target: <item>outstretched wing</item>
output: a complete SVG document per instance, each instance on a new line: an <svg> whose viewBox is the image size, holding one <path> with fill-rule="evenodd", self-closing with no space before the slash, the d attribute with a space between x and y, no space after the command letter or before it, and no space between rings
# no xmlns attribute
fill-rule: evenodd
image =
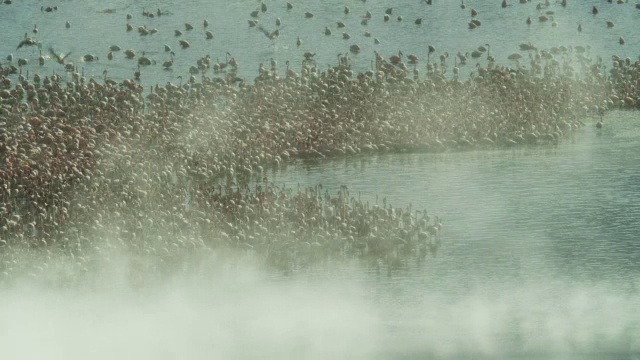
<svg viewBox="0 0 640 360"><path fill-rule="evenodd" d="M55 58L56 58L57 61L60 62L60 56L56 53L55 52L53 48L51 47L49 47L49 51L51 55Z"/></svg>
<svg viewBox="0 0 640 360"><path fill-rule="evenodd" d="M257 25L259 26L255 27L263 33L269 38L270 38L270 33L261 25Z"/></svg>

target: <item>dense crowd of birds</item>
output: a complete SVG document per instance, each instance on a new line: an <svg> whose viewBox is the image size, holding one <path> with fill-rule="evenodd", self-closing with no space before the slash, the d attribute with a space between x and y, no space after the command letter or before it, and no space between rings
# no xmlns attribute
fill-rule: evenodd
<svg viewBox="0 0 640 360"><path fill-rule="evenodd" d="M349 54L339 54L336 64L322 71L315 63L313 53L304 53L299 74L291 66L261 65L257 77L249 82L237 76L238 64L230 53L223 62L200 58L183 82L145 87L139 82L139 71L131 79L111 80L105 70L103 79L87 78L71 65L67 82L60 76L25 75L9 61L0 66L0 255L4 255L0 271L6 275L20 271L18 260L12 260L9 249L52 249L82 259L93 252L108 257L117 247L133 254L166 257L201 249L236 250L257 255L276 266L289 269L312 260L351 254L362 254L389 260L404 254L435 254L440 244L441 219L408 206L396 208L385 200L371 204L351 195L346 187L332 195L318 186L294 190L269 182L269 172L297 160L392 152L434 152L554 144L591 118L598 119L610 108L637 108L640 103L640 61L614 56L609 69L601 58L591 59L588 47L560 47L543 50L530 43L520 47L529 57L511 56L509 66L499 64L491 55L488 43L470 54L435 55L436 49L430 46L423 76L417 68L418 57L399 53L387 57L376 52L371 71L354 72ZM469 77L462 78L459 68L472 59L479 61ZM19 46L38 46L38 42L26 35ZM50 51L61 64L68 56ZM139 66L150 60L141 54ZM10 80L8 75L18 73L17 81ZM44 259L38 270L47 272ZM162 66L170 68L173 58ZM79 259L80 267L90 266Z"/></svg>

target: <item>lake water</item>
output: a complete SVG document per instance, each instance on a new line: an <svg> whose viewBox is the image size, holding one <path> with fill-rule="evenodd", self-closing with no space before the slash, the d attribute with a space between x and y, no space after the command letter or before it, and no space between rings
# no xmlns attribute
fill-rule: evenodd
<svg viewBox="0 0 640 360"><path fill-rule="evenodd" d="M610 358L628 358L639 351L640 319L636 309L640 306L640 245L637 234L640 229L640 135L637 112L609 114L601 131L590 125L557 147L520 149L509 151L390 155L307 164L302 163L275 178L291 185L321 183L330 186L345 184L373 202L376 194L384 194L398 206L412 205L442 216L444 225L444 244L438 256L423 263L407 262L403 268L393 271L363 275L361 281L371 288L373 302L382 308L380 317L394 330L397 342L408 344L398 352L417 350L418 358L431 353L461 352L469 358Z"/></svg>
<svg viewBox="0 0 640 360"><path fill-rule="evenodd" d="M102 77L105 69L111 79L132 78L137 66L137 59L127 60L121 52L114 53L114 60L108 61L109 45L117 44L123 49L133 49L139 57L143 52L157 64L142 68L141 81L147 84L178 82L177 76L189 77L188 68L196 64L196 59L209 55L215 61L224 62L228 51L239 63L238 75L250 82L258 75L258 66L262 61L268 69L271 57L279 63L278 70L283 76L286 60L299 73L304 51L314 52L318 68L324 70L329 64L336 65L338 53L348 53L350 45L357 44L362 48L360 55L351 55L354 69L369 70L376 51L387 58L401 50L405 55L413 53L421 59L419 69L424 75L428 44L436 47L432 61L445 52L449 53L449 69L454 65L454 54L471 52L482 45L489 44L491 53L500 64L515 66L506 56L518 51L520 43L532 43L543 49L559 46L590 46L589 57L601 56L607 65L612 54L637 59L640 46L640 34L635 30L640 20L640 12L633 3L613 4L597 0L569 1L565 9L553 0L548 8L536 9L537 2L522 4L512 0L506 9L500 8L500 1L465 1L466 9L462 10L458 1L434 0L431 6L417 0L406 1L400 5L378 0L355 1L290 2L295 6L288 12L285 1L266 1L267 11L257 18L267 31L276 30L275 19L281 18L280 36L272 42L262 32L248 26L251 12L260 8L260 2L255 0L223 1L188 0L177 2L169 1L117 0L106 3L98 1L57 0L43 1L26 0L0 6L0 30L4 40L0 45L0 54L3 64L8 53L14 54L14 65L20 57L30 62L23 68L32 74L49 75L55 72L65 76L63 67L50 58L48 48L52 47L60 53L72 52L68 59L89 77ZM26 33L39 40L46 60L43 66L38 65L39 50L35 47L16 48ZM169 44L176 54L172 72L163 70L161 64L170 58L164 51L164 44ZM476 9L482 25L474 30L468 30L471 8ZM461 76L468 76L478 62L486 65L486 56L461 68ZM159 8L168 15L151 18L142 16L143 10L156 12ZM158 29L156 34L139 36L137 26ZM206 18L214 38L206 41L203 24ZM84 54L93 54L100 58L95 62L82 62ZM391 21L383 22L384 10L393 6ZM365 27L359 23L368 10L373 17ZM191 48L181 50L178 43L181 38L190 41ZM537 17L553 10L548 22L539 22ZM42 6L59 6L55 12L40 12ZM134 17L128 22L134 27L134 31L126 32L127 13ZM601 9L597 17L591 14L593 4ZM186 32L184 23L191 23L195 29ZM327 25L333 33L330 37L323 33ZM415 18L423 18L422 26L414 24ZM606 20L614 21L615 26L607 29ZM521 52L526 60L521 63L528 67L527 52ZM349 41L342 38L343 31L351 35ZM337 28L337 20L346 23L344 28ZM174 30L182 30L183 36L175 37ZM344 14L344 5L350 6L350 14ZM313 12L313 18L305 18L304 12ZM525 25L527 17L534 19L530 26ZM625 46L618 43L620 36L625 38ZM299 47L295 46L298 36L303 44ZM577 32L578 24L582 24L583 32ZM64 26L67 20L72 26L68 29ZM32 32L35 24L38 29L37 35ZM380 45L374 45L374 37L380 41Z"/></svg>
<svg viewBox="0 0 640 360"><path fill-rule="evenodd" d="M325 161L294 163L284 171L270 174L272 180L296 187L321 183L328 189L348 185L353 195L376 202L376 194L383 194L394 207L412 206L443 217L442 246L436 257L402 259L389 266L386 262L367 259L312 265L287 274L259 269L250 258L230 263L211 254L211 266L137 287L131 288L117 261L112 259L88 286L46 286L26 281L4 288L0 303L0 353L5 358L28 357L108 359L114 356L149 359L264 358L306 359L341 358L370 359L636 359L640 354L640 245L637 234L640 230L640 135L637 112L615 112L608 114L600 131L591 124L556 146L493 151L434 154L398 154Z"/></svg>
<svg viewBox="0 0 640 360"><path fill-rule="evenodd" d="M44 286L27 282L0 290L0 358L99 359L167 359L250 358L311 359L341 358L456 359L637 359L640 355L640 242L640 133L638 112L616 112L606 115L604 128L598 131L591 123L555 147L435 154L402 154L296 163L268 176L291 186L323 184L329 190L346 184L355 196L381 203L383 195L393 206L425 209L443 219L442 246L436 257L401 260L390 268L385 263L354 259L352 263L320 264L286 275L257 268L248 260L166 280L141 290L129 288L117 266L108 266L89 289ZM299 63L305 50L315 51L318 65L335 64L337 54L357 42L364 50L353 60L358 69L368 69L374 49L388 56L400 50L425 57L429 43L442 52L467 52L489 42L492 54L501 62L522 43L534 42L541 48L563 45L590 45L593 55L637 57L640 35L636 30L640 14L631 3L616 5L601 1L570 1L567 10L553 3L557 27L537 22L536 2L501 9L498 1L467 1L467 9L461 11L459 2L436 0L431 7L416 1L394 6L394 18L385 24L381 17L388 4L381 1L293 2L295 8L287 13L284 2L266 2L269 10L259 18L271 30L277 16L283 23L280 39L272 42L246 24L250 13L261 5L256 1L182 1L109 1L17 1L0 7L1 54L27 58L30 73L62 73L62 66L49 59L40 68L37 48L14 48L35 23L44 51L51 45L59 52L73 51L71 57L90 76L100 77L105 69L113 79L131 78L137 64L118 54L113 62L105 59L110 44L145 52L160 63L168 59L162 44L170 44L177 53L173 71L163 71L158 64L143 70L144 83L175 81L201 56L224 59L227 50L240 62L239 76L254 78L259 62ZM144 37L125 30L125 13L134 14L131 24L158 28L158 33ZM183 36L192 43L191 49L179 50L174 29L184 30L185 21L197 28ZM482 26L470 32L467 27L470 7L478 10ZM140 12L159 8L170 13L157 19L143 18ZM342 40L334 23L342 19L353 38ZM90 52L101 57L96 63L81 63L80 56ZM205 41L202 20L207 19L215 39ZM367 9L375 16L365 28L359 21ZM40 12L40 6L59 6L58 12ZM599 16L590 15L592 5L600 6ZM416 17L425 17L422 27L412 23ZM324 26L331 26L333 36L324 36ZM117 9L112 15L97 12L108 8ZM348 16L341 11L346 3L352 10ZM524 22L528 15L535 20L529 28ZM615 21L615 27L607 29L605 19ZM312 19L304 19L305 10L316 14ZM625 46L619 46L618 36L625 36ZM400 23L394 19L397 13L405 17ZM304 46L294 46L299 35ZM382 42L375 48L372 37Z"/></svg>

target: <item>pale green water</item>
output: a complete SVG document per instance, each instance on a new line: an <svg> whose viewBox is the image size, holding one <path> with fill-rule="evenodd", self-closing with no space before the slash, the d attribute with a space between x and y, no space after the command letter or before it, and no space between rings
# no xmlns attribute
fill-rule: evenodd
<svg viewBox="0 0 640 360"><path fill-rule="evenodd" d="M224 63L226 52L230 52L239 64L238 75L250 82L258 75L258 66L262 61L268 68L271 57L279 63L278 71L283 75L286 61L291 61L291 68L299 73L304 51L314 51L319 70L337 64L337 53L348 53L350 45L357 44L362 48L360 55L352 56L354 69L361 71L370 69L375 50L387 58L401 50L405 55L413 53L421 59L418 68L424 75L428 44L438 49L431 57L432 62L445 52L450 53L449 70L453 65L456 52L464 54L488 43L498 63L514 66L506 57L518 50L520 43L532 43L543 49L559 46L588 46L592 49L586 54L594 59L600 55L608 66L612 54L637 59L640 46L640 34L635 30L640 19L640 10L635 9L633 2L617 5L597 0L569 1L565 9L553 0L550 7L538 10L535 1L522 4L512 0L506 9L500 8L500 1L465 1L467 7L462 11L459 1L436 0L429 6L416 0L395 4L378 0L358 1L291 1L295 7L287 12L285 1L265 1L268 11L259 15L259 22L269 31L275 30L276 17L282 20L280 35L273 43L261 32L248 26L249 14L261 6L257 0L225 1L190 0L180 1L117 0L108 2L68 0L35 1L25 0L8 5L0 4L0 30L3 40L0 44L0 60L4 65L6 56L12 52L15 66L19 57L30 61L23 71L43 75L64 74L63 67L50 58L47 48L51 46L61 53L72 52L68 60L77 65L87 76L102 77L103 71L108 69L108 76L117 80L132 78L137 66L137 59L127 60L121 52L114 53L114 61L107 60L109 46L115 44L124 49L132 49L140 56L143 51L157 64L142 68L142 82L148 84L178 82L177 76L188 77L188 69L207 54ZM15 50L25 33L41 41L43 54L47 59L43 67L38 64L39 49L26 47ZM169 44L176 53L172 72L163 70L161 64L170 58L164 51L164 44ZM463 77L476 70L475 63L486 64L486 57L470 60L468 66L461 66L460 72ZM468 30L471 8L476 9L482 25L474 30ZM150 18L142 16L142 10L156 12L158 8L169 13L165 16ZM136 30L139 25L157 29L157 34L140 36ZM203 23L206 18L214 35L212 40L205 40ZM84 54L92 54L100 57L96 63L81 62ZM537 20L548 11L554 11L553 19L543 23ZM126 32L126 13L132 14L133 31ZM393 13L389 22L383 22L384 10L393 6ZM56 12L40 12L40 6L59 6ZM366 26L359 24L368 10L373 17ZM181 38L191 43L190 49L181 50L178 43ZM601 9L599 15L593 16L590 9L595 4ZM331 36L323 35L326 25L333 31ZM194 25L193 31L185 31L185 22ZM424 19L420 27L413 22L418 16ZM613 20L614 28L607 28L605 20ZM526 52L522 52L525 66L529 66ZM174 37L174 30L182 30L183 36ZM308 19L303 15L309 10L315 17ZM617 43L620 36L625 37L625 46ZM349 40L342 39L342 31L351 35ZM345 28L337 28L337 20L345 23ZM527 16L534 20L530 27L526 25ZM112 14L98 13L107 9L115 10ZM343 11L345 4L351 8L346 16ZM303 44L299 47L295 46L298 36ZM582 32L576 31L579 23L584 27ZM38 34L31 32L35 24L38 28ZM379 38L380 45L374 45L374 38ZM72 26L68 29L64 26L67 20ZM403 16L403 21L397 22L397 16Z"/></svg>
<svg viewBox="0 0 640 360"><path fill-rule="evenodd" d="M437 257L421 263L408 261L403 268L388 272L384 269L361 278L389 328L398 354L417 354L415 359L431 354L486 358L625 358L640 352L640 291L640 221L640 134L637 112L610 113L601 132L591 124L557 147L520 149L511 151L392 155L297 165L272 180L307 185L318 181L328 187L344 184L360 191L360 196L371 199L374 194L385 194L397 206L412 205L443 217L443 246Z"/></svg>
<svg viewBox="0 0 640 360"><path fill-rule="evenodd" d="M201 253L202 264L185 264L183 274L160 279L150 272L147 286L132 286L127 277L128 254L115 254L86 278L85 286L53 286L27 280L0 288L0 358L109 359L116 357L132 359L201 359L220 358L315 359L338 358L363 359L636 359L640 354L640 269L639 218L640 210L640 135L637 112L613 112L605 118L605 127L598 132L592 122L557 146L482 152L385 155L290 165L286 171L269 175L273 181L305 185L321 183L327 188L349 185L353 195L375 202L375 194L384 194L394 206L429 210L443 218L442 246L436 257L402 259L390 268L382 261L359 260L311 265L287 275L256 268L250 259L229 263L213 254ZM38 256L24 259L38 265ZM58 260L74 263L72 258Z"/></svg>
<svg viewBox="0 0 640 360"><path fill-rule="evenodd" d="M180 278L146 292L136 292L121 284L117 268L107 268L105 278L89 291L49 288L3 289L0 295L0 358L100 359L257 358L277 359L376 358L441 358L634 359L640 355L640 265L640 133L637 112L610 113L601 132L591 124L556 147L468 153L392 155L298 164L271 176L272 181L336 187L344 184L373 203L377 193L385 196L395 206L428 210L444 219L443 245L437 257L420 262L409 259L392 270L367 263L312 267L287 276L235 267L218 276L194 275L197 280ZM80 64L88 75L100 76L105 69L116 79L132 76L136 62L124 60L121 54L111 63L105 59L110 44L146 52L159 63L167 59L162 47L167 42L177 51L175 70L166 72L158 64L143 71L143 82L173 82L203 55L223 58L227 50L240 61L240 74L250 79L257 74L258 63L274 58L280 63L300 58L305 50L316 51L319 65L335 63L335 55L357 42L364 50L354 62L359 69L367 69L375 49L388 56L400 50L425 57L428 43L450 53L470 51L489 42L493 53L501 62L523 42L536 42L540 48L561 45L590 45L594 54L636 56L640 38L636 29L640 14L631 4L613 5L600 1L572 1L565 11L555 4L557 28L535 22L529 29L523 21L539 14L533 3L500 9L499 2L471 1L463 12L457 2L434 1L432 8L413 1L394 10L407 20L384 24L380 18L388 4L379 1L349 2L352 12L348 17L341 12L345 2L294 3L294 11L287 13L282 2L266 2L270 10L261 18L270 28L278 15L285 26L274 45L247 24L248 15L260 2L146 1L81 2L77 1L16 1L11 5L0 5L1 54L28 58L30 74L62 72L61 66L48 59L42 69L37 63L38 49L26 48L15 51L15 46L37 23L40 42L61 52L72 51L74 64L86 53L98 54L99 62ZM189 50L179 50L172 30L183 29L183 22L191 22L199 32L183 36L193 44ZM132 24L159 28L159 33L145 37L125 31L125 13L135 14ZM377 49L359 22L366 9L378 16L365 28L382 41ZM478 9L483 26L473 31L467 31L470 7ZM154 10L159 6L173 15L154 19L141 18L142 9ZM345 20L353 41L342 41L334 21ZM207 18L215 40L205 41L200 22ZM59 5L58 13L40 13L42 5ZM413 18L424 15L426 26L414 27ZM327 39L321 31L330 25L335 34ZM594 3L602 8L596 18L589 11ZM96 14L104 8L117 8L116 14ZM605 19L612 19L617 26L606 30ZM317 16L308 20L301 14L312 10ZM624 47L616 43L620 34L627 39ZM300 35L305 45L295 48L296 37ZM584 32L576 33L577 22L583 23ZM63 26L66 19L73 24L69 31Z"/></svg>

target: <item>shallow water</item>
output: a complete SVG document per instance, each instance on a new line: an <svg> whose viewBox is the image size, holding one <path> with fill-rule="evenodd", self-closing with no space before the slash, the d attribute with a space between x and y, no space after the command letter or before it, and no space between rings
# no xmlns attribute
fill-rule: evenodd
<svg viewBox="0 0 640 360"><path fill-rule="evenodd" d="M491 52L500 64L515 66L506 56L518 51L520 43L535 43L541 50L557 46L591 46L590 57L602 56L607 65L612 54L637 59L640 43L640 34L635 30L640 14L633 3L613 4L596 0L570 1L566 9L554 1L548 9L536 10L537 1L521 5L515 1L504 10L498 1L465 1L467 8L462 10L459 2L437 0L430 6L416 0L397 5L378 0L305 2L291 1L295 7L288 12L284 1L267 1L268 12L259 14L260 21L269 32L275 30L275 20L279 17L282 21L280 36L272 42L261 32L248 26L249 13L260 7L260 2L253 0L211 2L203 0L167 1L118 0L105 3L94 1L61 0L41 1L28 0L0 6L0 30L4 40L0 45L0 54L3 64L7 54L14 53L14 64L20 57L30 61L23 71L47 76L55 72L64 75L63 67L50 58L47 48L52 47L59 53L73 52L68 59L89 77L102 77L104 69L112 79L132 78L137 66L137 60L126 60L122 52L114 53L114 61L107 60L109 45L116 44L124 49L134 49L139 56L143 52L157 63L142 69L142 81L147 84L178 82L177 76L189 77L187 69L207 54L224 63L227 51L239 62L238 76L251 82L258 74L258 66L262 61L268 68L271 57L278 62L280 74L284 74L286 60L299 73L304 51L313 51L319 69L337 64L337 53L348 53L351 44L358 44L362 49L359 55L351 55L355 70L369 70L375 50L388 57L401 50L405 54L415 53L421 60L419 69L424 75L428 44L437 48L432 61L446 51L450 54L449 67L453 66L454 54L471 52L481 45L491 44ZM39 49L26 47L15 50L25 32L39 40L47 60L44 66L38 66ZM164 44L169 44L176 53L173 71L164 71L160 65L170 57L164 50ZM482 25L474 30L468 30L471 8L476 9ZM135 28L142 25L159 30L156 34L140 36ZM158 8L169 13L164 16L150 18L141 16L143 10L155 12ZM461 67L461 75L466 76L474 70L477 62L471 59L466 67ZM205 40L203 24L205 18L210 24L208 29L215 34L212 40ZM547 11L554 11L553 20L542 23L536 19ZM96 54L100 59L93 63L81 62L84 54ZM393 13L390 22L383 22L384 9L393 5ZM374 16L365 27L359 23L367 10ZM132 14L133 31L126 32L126 13ZM184 51L179 48L178 39L187 39L192 46ZM40 6L59 6L56 12L40 12ZM593 4L601 8L597 17L590 14ZM325 25L332 29L332 36L324 36ZM335 24L339 19L347 25L339 30ZM342 40L342 31L351 34L350 40ZM195 29L187 32L184 25L188 21ZM314 13L314 18L304 18L306 10ZM607 28L605 20L613 20L614 28ZM419 17L424 19L422 25L415 25L414 20ZM530 27L524 21L530 16L534 20ZM620 36L625 37L625 46L617 43ZM342 10L347 4L351 11L347 16ZM174 36L174 29L185 33L180 37ZM107 8L115 11L109 14L99 13ZM298 36L302 41L302 47L295 46ZM577 32L578 23L582 24L583 32ZM38 34L31 33L35 24L38 29ZM374 38L378 38L381 45L374 45ZM395 19L399 15L404 17L400 23ZM65 21L72 23L66 30ZM367 30L372 37L363 36ZM486 63L485 56L479 62ZM528 66L528 59L522 64Z"/></svg>
<svg viewBox="0 0 640 360"><path fill-rule="evenodd" d="M432 354L457 357L462 353L469 358L556 358L622 358L639 352L640 318L636 310L640 305L639 278L640 246L637 235L640 227L636 219L640 216L640 141L636 112L609 114L601 131L590 125L556 147L539 147L505 151L391 155L306 164L300 163L272 180L302 186L319 182L328 188L342 184L358 190L358 196L376 201L375 194L383 193L398 206L412 205L415 209L425 209L442 217L444 245L437 256L422 263L409 262L392 271L373 271L362 279L371 289L373 301L380 307L381 318L392 334L394 344L407 344L397 349L399 354Z"/></svg>
<svg viewBox="0 0 640 360"><path fill-rule="evenodd" d="M395 206L426 210L443 218L442 246L436 257L399 259L388 266L383 262L364 259L316 264L287 274L258 268L250 258L230 262L215 254L200 254L201 260L170 277L143 275L133 287L123 270L128 254L116 254L81 285L53 285L26 280L3 287L0 299L0 357L44 357L53 359L108 358L119 357L149 359L262 358L307 359L341 358L458 359L636 359L640 354L640 282L638 231L640 168L640 140L636 112L613 112L606 117L603 130L596 130L592 123L556 146L510 150L433 154L404 154L296 163L281 172L269 173L270 180L300 187L320 183L327 189L348 185L354 195L375 203L375 194L384 194Z"/></svg>
<svg viewBox="0 0 640 360"><path fill-rule="evenodd" d="M640 186L640 137L636 111L609 114L600 132L591 124L557 146L509 150L436 154L404 154L296 163L283 172L270 174L271 181L303 186L321 183L328 189L348 185L353 194L376 202L375 194L384 195L393 206L427 210L444 218L443 244L436 258L400 260L390 268L380 262L359 261L316 265L287 275L256 269L250 259L229 265L211 255L212 269L197 267L186 275L130 287L116 262L108 263L90 286L47 286L27 281L0 289L0 358L193 358L425 358L553 358L632 359L640 356L640 296L638 289ZM271 2L262 23L271 24L280 15L284 24L281 36L273 45L259 31L247 28L248 13L260 4L255 1L226 2L212 6L203 1L170 2L120 1L104 3L70 1L22 1L0 6L0 30L4 33L0 53L29 58L29 72L62 72L62 67L49 59L41 69L37 64L37 48L14 49L24 34L37 22L43 47L71 53L75 64L85 52L100 55L99 62L80 64L88 76L100 76L105 68L116 79L132 76L136 61L106 60L107 47L112 44L146 53L161 63L166 57L161 46L169 42L178 54L174 71L162 71L158 65L143 70L143 82L175 81L202 55L222 58L227 50L240 61L240 76L255 77L258 63L274 58L282 65L288 59L301 59L303 50L316 50L318 64L334 64L337 52L346 52L350 43L360 43L364 52L353 60L358 68L367 69L375 48L358 21L367 8L377 16L366 28L382 42L378 50L387 55L397 52L425 54L428 43L452 54L490 42L492 53L504 63L520 42L536 42L540 48L561 45L591 45L593 54L634 56L640 40L635 28L640 14L631 4L613 5L599 1L572 2L565 11L555 4L557 28L535 22L529 29L523 20L538 13L533 3L500 9L498 2L470 2L463 12L457 2L437 1L430 8L416 0L396 9L406 21L383 23L380 16L387 5L378 1L348 3L352 11L347 17L341 12L344 2L295 3L294 11L286 12L283 2ZM141 38L136 32L125 33L125 13L135 14L133 24L159 28L160 33ZM173 32L190 20L198 30L184 36L193 44L189 50L179 50ZM471 6L478 9L483 26L470 32L466 26ZM337 19L345 19L353 41L339 39L334 24ZM148 20L139 13L161 7L172 14ZM205 17L216 37L207 43L199 26ZM59 12L41 13L40 5L59 5ZM415 14L425 17L425 25L416 28L412 21ZM602 11L595 19L590 12L591 5L598 4ZM321 31L331 25L335 35L327 39ZM317 15L309 21L301 15L307 9ZM106 7L116 8L115 14L96 13ZM616 21L614 29L605 29L606 18ZM297 49L294 41L300 35L305 45ZM575 30L578 20L585 26L581 35ZM625 35L626 46L617 44L618 36ZM63 25L67 19L73 24L68 31Z"/></svg>

